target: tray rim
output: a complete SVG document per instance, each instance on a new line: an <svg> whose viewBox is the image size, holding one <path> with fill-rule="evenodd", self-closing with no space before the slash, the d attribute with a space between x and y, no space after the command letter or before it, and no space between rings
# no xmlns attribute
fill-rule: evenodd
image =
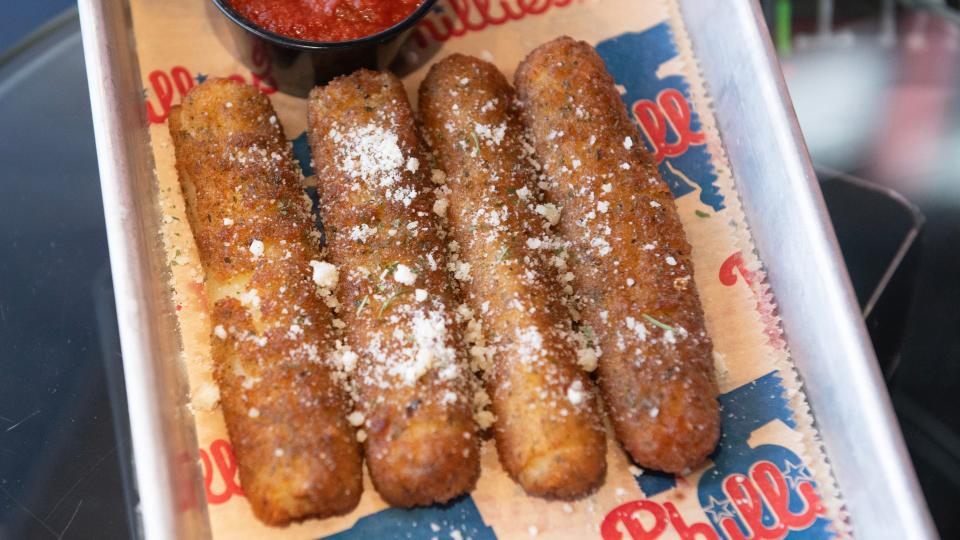
<svg viewBox="0 0 960 540"><path fill-rule="evenodd" d="M814 288L797 279L796 272L774 255L783 244L769 227L750 227L752 235L776 299L788 343L807 396L814 417L856 534L865 538L937 538L911 464L873 353L780 69L757 2L714 3L709 0L678 0L707 89L720 89L722 79L705 60L730 51L710 46L711 38L732 35L720 19L734 23L742 32L739 52L748 63L739 66L755 79L754 92L768 107L762 119L752 118L752 127L767 125L767 150L785 158L781 172L792 204L773 207L804 225L804 249L828 270ZM152 231L143 229L152 219L135 192L135 181L152 178L152 159L137 147L143 138L127 136L124 126L148 132L143 108L129 99L141 86L128 2L78 0L78 6L91 103L130 418L137 485L151 488L138 490L141 534L151 539L180 537L187 531L209 535L205 503L184 511L176 489L186 481L201 486L196 468L185 479L177 475L186 468L173 462L175 453L185 450L170 442L172 422L181 416L166 409L170 391L161 392L155 380L170 380L170 370L160 371L165 345L161 327L150 324L168 315L152 290L157 280L156 268L144 243ZM715 116L748 222L755 225L763 214L759 201L779 199L762 188L762 182L727 141L740 119L722 113L713 94ZM826 383L811 384L822 367L841 363L842 382L853 383L848 390L820 391ZM837 450L848 444L850 432L865 436L859 443L867 448L851 461ZM833 306L816 326L808 324L801 309L818 303ZM854 404L860 415L832 422L830 407L838 402ZM841 347L831 350L813 329L835 332ZM858 481L873 478L870 489L856 489ZM832 362L837 350L842 351L845 362ZM715 35L693 29L706 24ZM189 446L182 433L173 442ZM861 475L872 464L872 477ZM191 454L196 458L195 438ZM878 524L875 515L886 516Z"/></svg>
<svg viewBox="0 0 960 540"><path fill-rule="evenodd" d="M156 195L148 125L144 107L130 98L142 88L129 3L109 0L78 0L78 9L91 105L120 343L130 425L135 491L140 502L132 511L140 536L148 539L207 538L211 536L198 461L199 457L195 430L188 408L186 375L180 361L168 361L180 357L179 337L165 280L159 283L168 271L157 235L160 219Z"/></svg>
<svg viewBox="0 0 960 540"><path fill-rule="evenodd" d="M803 389L855 535L864 538L938 538L907 451L833 228L770 35L759 3L746 1L677 0L714 106L714 112L756 250L764 264L793 362L803 382ZM748 70L754 85L734 85L716 66L725 59L732 72ZM798 266L781 260L813 260L818 271L813 279ZM742 29L741 40L723 40L732 36L722 28ZM779 158L768 159L757 168L756 153ZM803 231L799 243L783 241L797 236L797 231ZM782 191L770 187L779 178ZM752 226L762 217L763 227ZM766 104L761 113L756 103Z"/></svg>

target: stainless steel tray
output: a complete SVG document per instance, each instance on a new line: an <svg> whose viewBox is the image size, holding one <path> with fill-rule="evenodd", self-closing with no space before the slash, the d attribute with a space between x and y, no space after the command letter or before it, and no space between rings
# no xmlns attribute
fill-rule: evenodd
<svg viewBox="0 0 960 540"><path fill-rule="evenodd" d="M775 295L786 337L857 537L863 538L932 538L936 537L870 345L758 4L745 1L678 0L714 107L715 116L758 251ZM139 98L141 85L129 8L123 1L80 0L79 7L91 98L129 407L143 535L152 539L209 536L192 419L186 408L186 379L177 359L178 345L158 231L159 216L144 109Z"/></svg>

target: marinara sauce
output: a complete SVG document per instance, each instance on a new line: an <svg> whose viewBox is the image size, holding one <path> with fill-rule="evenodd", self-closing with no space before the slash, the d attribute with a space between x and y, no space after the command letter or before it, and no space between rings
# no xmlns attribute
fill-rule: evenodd
<svg viewBox="0 0 960 540"><path fill-rule="evenodd" d="M256 25L278 34L293 38L314 41L342 41L359 38L380 32L398 23L414 12L425 0L229 0L232 7L243 16Z"/></svg>

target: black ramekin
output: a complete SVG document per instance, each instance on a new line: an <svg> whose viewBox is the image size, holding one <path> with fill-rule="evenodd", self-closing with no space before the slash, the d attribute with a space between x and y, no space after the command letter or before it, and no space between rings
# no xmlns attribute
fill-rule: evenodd
<svg viewBox="0 0 960 540"><path fill-rule="evenodd" d="M360 68L385 69L396 56L405 39L418 21L428 13L436 0L427 0L406 18L393 26L378 33L352 40L329 42L310 41L287 37L262 28L245 18L230 5L229 0L211 0L221 15L220 20L228 23L216 25L218 31L227 31L232 39L233 51L255 76L275 85L282 92L303 97L316 85L325 83L337 76L350 73Z"/></svg>

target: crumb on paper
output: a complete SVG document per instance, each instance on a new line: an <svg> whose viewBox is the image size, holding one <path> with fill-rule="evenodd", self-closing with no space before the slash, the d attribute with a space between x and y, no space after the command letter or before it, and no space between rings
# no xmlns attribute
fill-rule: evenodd
<svg viewBox="0 0 960 540"><path fill-rule="evenodd" d="M204 411L210 411L215 409L220 400L220 394L218 386L211 382L201 382L192 394L190 402L194 409Z"/></svg>

